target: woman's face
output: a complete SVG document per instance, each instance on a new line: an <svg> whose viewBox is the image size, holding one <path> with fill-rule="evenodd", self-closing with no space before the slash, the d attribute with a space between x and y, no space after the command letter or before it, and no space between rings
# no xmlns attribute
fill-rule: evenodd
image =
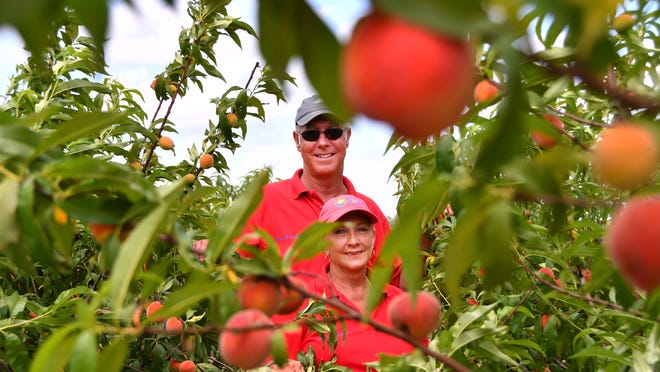
<svg viewBox="0 0 660 372"><path fill-rule="evenodd" d="M334 229L326 238L331 243L327 250L331 264L343 270L351 271L360 270L366 270L369 261L373 253L375 238L375 231L374 226L368 217L359 211L349 213L342 217L339 221L342 225Z"/></svg>

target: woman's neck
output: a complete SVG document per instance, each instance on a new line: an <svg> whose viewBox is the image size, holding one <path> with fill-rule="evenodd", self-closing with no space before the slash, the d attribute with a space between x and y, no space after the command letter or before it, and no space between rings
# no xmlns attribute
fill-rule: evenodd
<svg viewBox="0 0 660 372"><path fill-rule="evenodd" d="M366 299L369 287L369 282L366 273L366 269L364 270L353 272L348 272L337 269L335 269L331 266L328 272L328 276L337 290L341 292L345 296L361 311L364 309L366 303Z"/></svg>

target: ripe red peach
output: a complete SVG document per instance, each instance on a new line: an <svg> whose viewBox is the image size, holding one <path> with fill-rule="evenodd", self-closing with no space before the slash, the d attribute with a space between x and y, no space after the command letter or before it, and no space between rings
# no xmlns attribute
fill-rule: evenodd
<svg viewBox="0 0 660 372"><path fill-rule="evenodd" d="M283 303L282 292L279 284L275 279L263 276L247 275L242 279L237 291L238 301L244 309L254 308L260 310L270 316L276 314L281 308Z"/></svg>
<svg viewBox="0 0 660 372"><path fill-rule="evenodd" d="M166 321L165 325L165 329L170 332L180 332L184 327L184 322L180 319L177 317L169 317Z"/></svg>
<svg viewBox="0 0 660 372"><path fill-rule="evenodd" d="M219 350L222 357L226 362L234 366L244 369L251 369L261 366L270 354L270 343L275 329L266 326L273 325L271 320L266 314L259 310L255 309L248 309L239 311L230 317L225 325L226 329L221 332L219 343Z"/></svg>
<svg viewBox="0 0 660 372"><path fill-rule="evenodd" d="M531 131L530 135L532 139L539 147L544 148L549 148L555 146L557 143L557 139L552 136L540 131ZM561 120L556 116L552 114L544 114L543 117L554 125L554 127L561 131L563 128L563 124Z"/></svg>
<svg viewBox="0 0 660 372"><path fill-rule="evenodd" d="M194 362L190 360L185 360L179 364L178 367L178 371L181 372L192 372L196 371L196 366Z"/></svg>
<svg viewBox="0 0 660 372"><path fill-rule="evenodd" d="M281 307L277 313L280 314L289 314L297 310L301 307L304 302L305 298L302 293L292 288L286 287L285 285L281 285L281 287L283 302ZM304 280L300 278L293 276L288 276L287 278L290 282L299 287L306 288Z"/></svg>
<svg viewBox="0 0 660 372"><path fill-rule="evenodd" d="M640 125L629 122L622 122L607 128L601 132L601 139L595 146L591 155L592 170L597 179L618 189L627 190L642 186L650 180L658 165L658 148L655 138L650 130Z"/></svg>
<svg viewBox="0 0 660 372"><path fill-rule="evenodd" d="M650 292L660 286L660 196L656 195L652 197L644 196L636 196L627 201L623 206L616 210L608 228L605 238L606 251L611 258L614 266L630 284Z"/></svg>
<svg viewBox="0 0 660 372"><path fill-rule="evenodd" d="M159 146L164 149L166 150L170 150L174 148L174 143L171 137L165 136L164 136L159 139Z"/></svg>
<svg viewBox="0 0 660 372"><path fill-rule="evenodd" d="M481 81L474 87L473 94L474 100L479 103L485 103L490 101L494 99L499 92L499 88L490 81L486 79Z"/></svg>
<svg viewBox="0 0 660 372"><path fill-rule="evenodd" d="M151 303L147 307L146 311L147 317L150 317L159 310L163 306L161 302L159 301L155 301ZM156 322L161 322L165 321L165 317L157 317L153 319Z"/></svg>
<svg viewBox="0 0 660 372"><path fill-rule="evenodd" d="M424 291L417 291L414 304L412 301L411 294L407 292L398 295L389 303L387 308L389 321L393 327L407 333L413 338L420 341L425 339L438 326L438 322L441 314L441 305L437 298L431 293Z"/></svg>
<svg viewBox="0 0 660 372"><path fill-rule="evenodd" d="M211 154L205 153L200 156L199 160L200 168L205 169L211 168L213 166L214 162L213 156Z"/></svg>
<svg viewBox="0 0 660 372"><path fill-rule="evenodd" d="M373 11L358 21L350 39L343 50L340 63L340 76L343 95L349 107L353 111L390 124L398 134L409 138L422 140L429 136L458 123L465 109L471 102L476 72L472 48L466 39L451 37L396 16L377 11Z"/></svg>

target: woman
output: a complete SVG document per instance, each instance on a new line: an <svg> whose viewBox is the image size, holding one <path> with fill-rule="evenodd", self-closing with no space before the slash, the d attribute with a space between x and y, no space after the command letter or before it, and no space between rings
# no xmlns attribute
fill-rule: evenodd
<svg viewBox="0 0 660 372"><path fill-rule="evenodd" d="M363 200L353 195L342 195L328 200L324 205L319 216L319 222L342 222L325 237L330 243L325 254L326 260L325 269L320 276L307 284L307 289L312 292L328 299L338 301L356 311L361 313L365 310L369 284L367 273L368 264L374 252L375 232L374 225L379 219L369 209ZM399 355L412 352L414 348L406 342L397 338L377 331L372 327L357 320L345 319L345 334L340 322L336 323L338 338L336 348L332 348L324 342L318 334L307 327L302 327L300 351L307 352L310 347L314 351L317 365L335 358L335 364L349 368L355 371L367 371L365 363L379 360L379 354ZM384 289L382 299L369 318L381 324L390 326L387 316L387 306L394 297L402 293L401 289L388 284ZM291 360L284 369L274 370L295 371L300 370L297 361ZM290 357L298 350L289 350ZM343 311L336 309L341 317Z"/></svg>

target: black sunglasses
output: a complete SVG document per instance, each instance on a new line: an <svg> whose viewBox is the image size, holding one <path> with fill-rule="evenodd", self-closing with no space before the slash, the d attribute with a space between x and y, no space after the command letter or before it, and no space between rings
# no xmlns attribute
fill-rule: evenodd
<svg viewBox="0 0 660 372"><path fill-rule="evenodd" d="M322 132L328 140L337 140L343 135L344 131L342 128L332 127L334 128L329 128L323 131L316 129L307 130L300 133L300 134L305 141L313 142L318 140Z"/></svg>

